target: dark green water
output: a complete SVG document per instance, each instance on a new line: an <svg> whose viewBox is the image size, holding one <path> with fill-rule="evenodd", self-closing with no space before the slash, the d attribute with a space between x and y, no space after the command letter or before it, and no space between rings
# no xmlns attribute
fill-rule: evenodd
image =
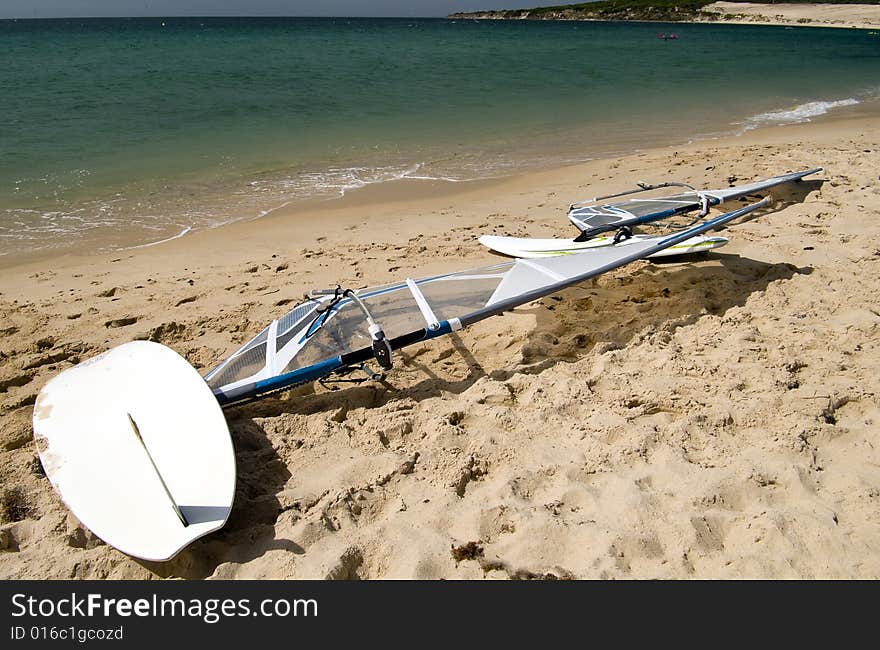
<svg viewBox="0 0 880 650"><path fill-rule="evenodd" d="M108 19L0 22L0 252L111 241L115 245L156 241L191 227L201 228L256 215L293 199L338 196L344 189L409 175L461 179L490 176L758 126L809 119L843 104L875 101L880 85L880 39L857 30L698 25L362 19ZM678 41L658 40L660 31L677 31Z"/></svg>

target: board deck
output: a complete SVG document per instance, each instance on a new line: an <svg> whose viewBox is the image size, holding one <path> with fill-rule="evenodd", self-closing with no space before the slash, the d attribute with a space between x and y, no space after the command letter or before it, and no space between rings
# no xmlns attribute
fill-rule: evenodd
<svg viewBox="0 0 880 650"><path fill-rule="evenodd" d="M484 235L479 238L480 243L497 252L514 257L532 259L560 255L583 253L613 247L624 247L636 243L663 239L659 236L636 235L617 244L613 244L613 236L603 236L579 242L569 239L537 239ZM717 236L699 235L654 254L649 258L667 257L711 250L726 245L729 239Z"/></svg>
<svg viewBox="0 0 880 650"><path fill-rule="evenodd" d="M33 425L39 454L47 476L73 514L98 537L126 554L147 560L160 561L168 560L192 541L223 526L230 513L235 491L235 458L226 420L210 388L196 370L173 350L156 343L135 340L60 373L45 385L35 403Z"/></svg>

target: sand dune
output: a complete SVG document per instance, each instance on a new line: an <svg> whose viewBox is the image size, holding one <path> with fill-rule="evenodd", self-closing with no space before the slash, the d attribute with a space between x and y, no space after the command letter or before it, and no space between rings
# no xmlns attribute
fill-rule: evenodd
<svg viewBox="0 0 880 650"><path fill-rule="evenodd" d="M880 27L880 6L868 4L819 4L727 2L721 1L703 7L700 11L716 14L720 17L716 22L761 24L857 28L870 29Z"/></svg>

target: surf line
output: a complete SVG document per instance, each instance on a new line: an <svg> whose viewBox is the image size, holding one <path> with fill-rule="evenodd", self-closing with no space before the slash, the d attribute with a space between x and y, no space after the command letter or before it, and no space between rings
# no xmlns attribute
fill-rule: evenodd
<svg viewBox="0 0 880 650"><path fill-rule="evenodd" d="M121 249L122 250L132 250L150 247L171 241L182 237L192 231L193 227L191 226L187 226L182 231L175 235L164 239L139 245L131 246Z"/></svg>

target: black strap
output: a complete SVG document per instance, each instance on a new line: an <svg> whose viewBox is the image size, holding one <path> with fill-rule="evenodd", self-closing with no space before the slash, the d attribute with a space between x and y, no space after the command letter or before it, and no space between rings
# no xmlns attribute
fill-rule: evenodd
<svg viewBox="0 0 880 650"><path fill-rule="evenodd" d="M613 244L619 244L620 242L630 238L633 236L632 230L627 226L623 226L618 230L613 239Z"/></svg>

